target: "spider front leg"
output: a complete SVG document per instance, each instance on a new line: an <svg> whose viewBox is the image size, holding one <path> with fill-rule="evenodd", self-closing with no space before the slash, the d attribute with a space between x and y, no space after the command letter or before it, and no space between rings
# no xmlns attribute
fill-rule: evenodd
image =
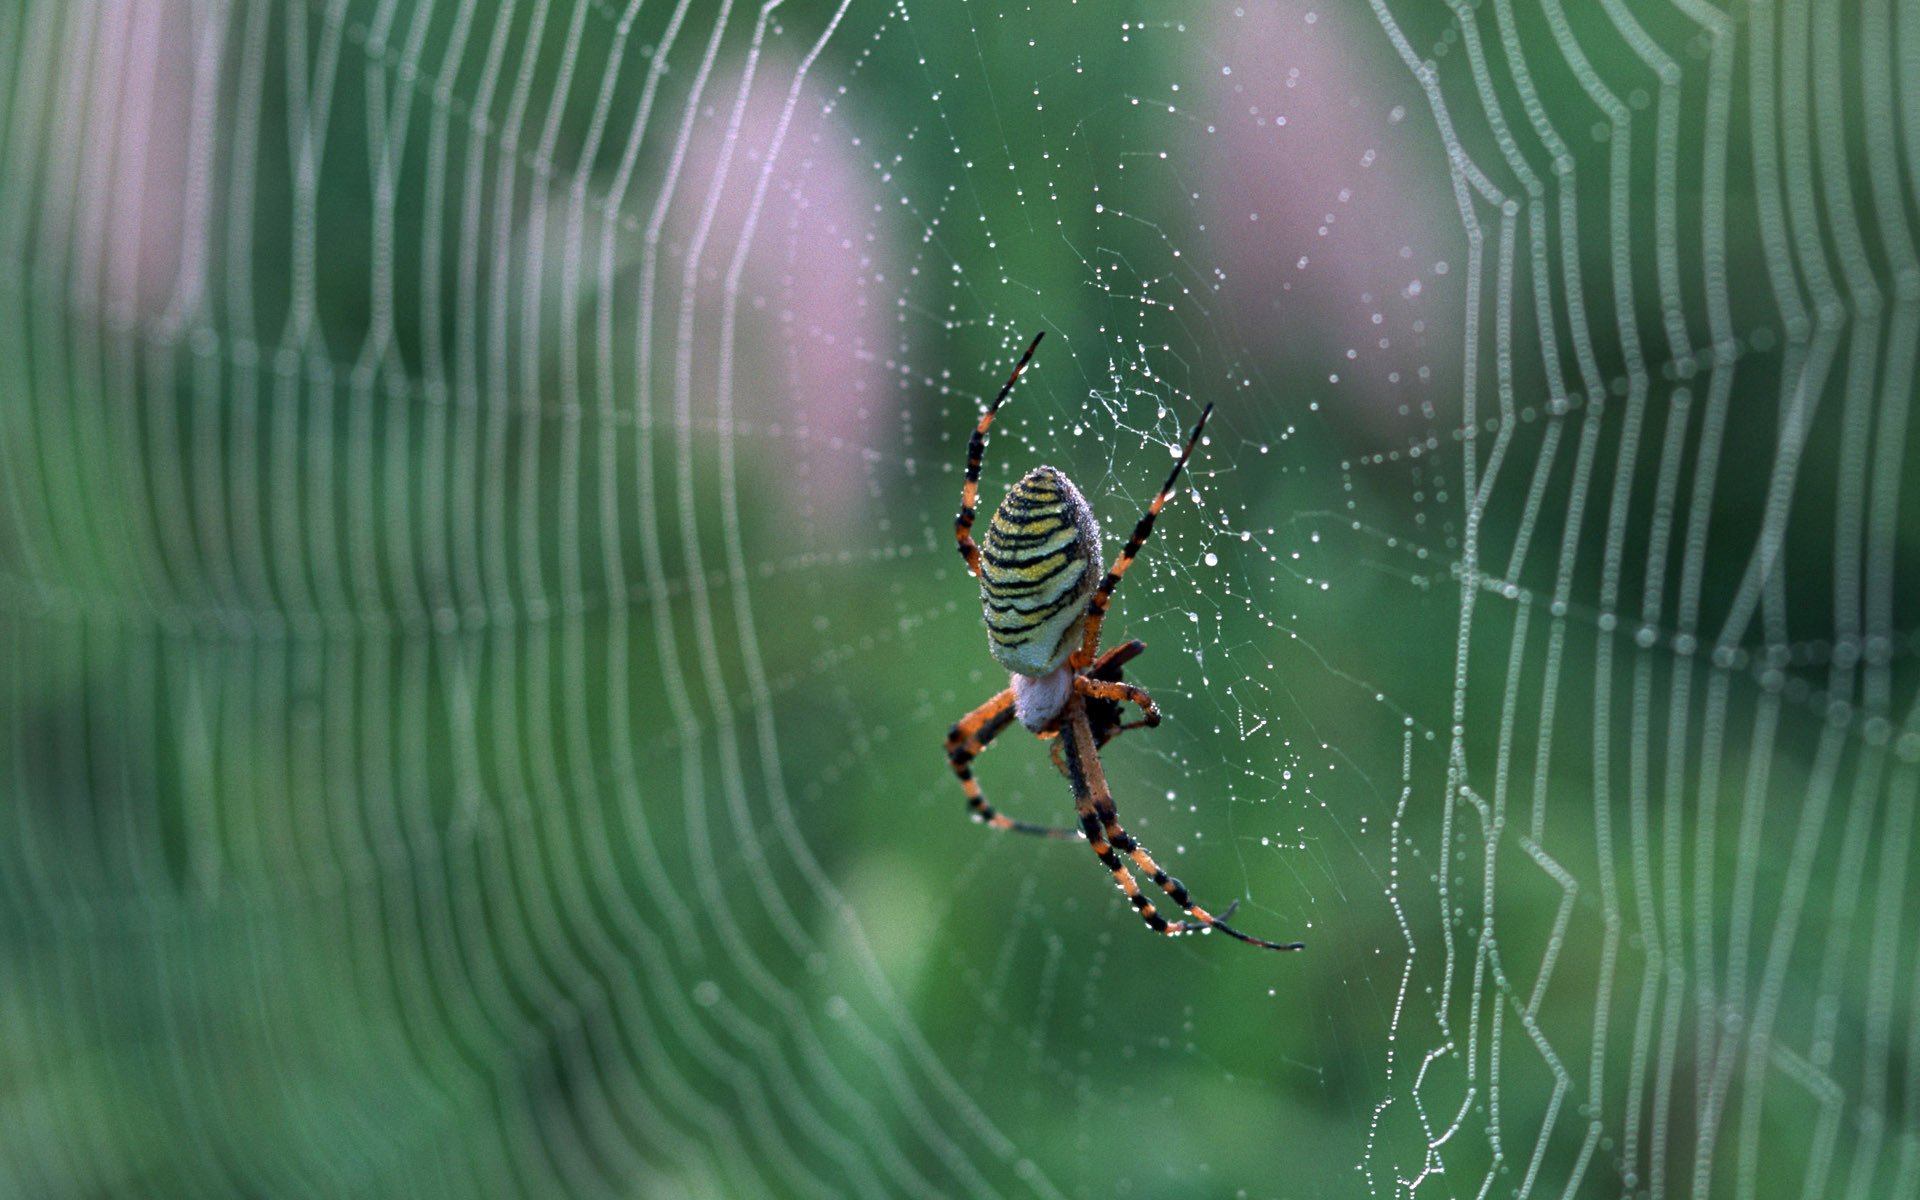
<svg viewBox="0 0 1920 1200"><path fill-rule="evenodd" d="M1303 950L1304 943L1273 943L1244 934L1195 904L1181 881L1167 874L1121 825L1096 750L1093 734L1085 714L1085 700L1078 694L1069 701L1061 737L1066 743L1066 756L1081 825L1093 849L1150 929L1171 936L1210 927L1249 944L1275 950ZM1140 889L1117 852L1123 853L1192 918L1193 922L1170 922L1160 915Z"/></svg>
<svg viewBox="0 0 1920 1200"><path fill-rule="evenodd" d="M1138 722L1117 726L1121 729L1143 725L1149 727L1157 726L1161 719L1159 710L1145 690L1124 682L1094 680L1082 675L1074 678L1074 690L1084 697L1116 703L1132 703L1142 710L1142 719Z"/></svg>
<svg viewBox="0 0 1920 1200"><path fill-rule="evenodd" d="M980 573L980 551L970 532L977 515L978 487L984 456L986 434L999 408L1011 392L1044 336L1044 330L1035 336L995 399L980 418L969 442L967 462L962 494L962 504L954 524L958 549L971 575L977 577Z"/></svg>
<svg viewBox="0 0 1920 1200"><path fill-rule="evenodd" d="M1081 647L1069 662L1079 670L1094 662L1100 638L1100 630L1113 593L1150 536L1158 515L1173 494L1178 477L1197 445L1213 407L1211 403L1206 406L1162 488L1138 522L1132 534L1111 568L1088 601L1088 614Z"/></svg>
<svg viewBox="0 0 1920 1200"><path fill-rule="evenodd" d="M950 764L967 795L969 811L975 821L1000 829L1065 840L1081 837L1079 830L1044 826L1016 820L999 813L987 803L969 765L1014 719L1014 692L1008 688L968 714L952 727L947 738L947 752Z"/></svg>

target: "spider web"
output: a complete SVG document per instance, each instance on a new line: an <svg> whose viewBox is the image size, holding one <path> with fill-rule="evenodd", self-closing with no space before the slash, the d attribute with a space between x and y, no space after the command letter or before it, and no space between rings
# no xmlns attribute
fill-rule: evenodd
<svg viewBox="0 0 1920 1200"><path fill-rule="evenodd" d="M1910 877L1920 765L1914 391L1920 17L1898 4L1399 4L1222 8L814 3L134 0L0 7L0 498L0 949L10 969L0 996L0 1190L19 1195L1107 1196L1112 1195L1920 1195L1920 888ZM1102 753L1127 826L1210 907L1305 954L1148 936L1084 850L972 828L938 750L947 725L1000 687L951 533L968 430L1036 329L1050 336L992 431L982 503L1043 460L1072 474L1112 532L1136 518L1203 403L1218 409L1179 493L1117 596L1108 636L1150 644L1129 669L1168 717ZM975 764L991 802L1021 819L1064 823L1071 800L1041 746L1011 734Z"/></svg>

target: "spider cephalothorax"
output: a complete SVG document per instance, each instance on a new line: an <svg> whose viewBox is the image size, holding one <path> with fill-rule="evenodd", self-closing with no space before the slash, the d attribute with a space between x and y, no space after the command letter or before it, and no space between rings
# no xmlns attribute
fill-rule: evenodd
<svg viewBox="0 0 1920 1200"><path fill-rule="evenodd" d="M1019 481L992 514L981 546L972 537L987 430L1044 336L1036 336L972 434L956 529L957 545L971 573L979 577L990 651L1010 673L1010 686L953 725L947 740L947 754L976 820L1000 828L1059 838L1085 837L1150 928L1170 935L1212 928L1251 944L1278 950L1300 949L1300 943L1277 944L1249 936L1223 923L1235 905L1214 916L1195 904L1179 880L1166 874L1120 824L1097 750L1126 729L1157 725L1161 717L1148 693L1122 680L1123 666L1145 648L1136 640L1099 654L1099 631L1112 594L1150 534L1213 409L1208 404L1162 488L1103 578L1099 526L1088 503L1063 472L1049 466L1037 467ZM1039 826L1005 817L986 804L970 762L1015 719L1042 738L1055 738L1056 757L1072 785L1079 822L1078 830ZM1122 855L1158 885L1192 920L1172 923L1160 915L1139 887ZM1139 707L1140 720L1123 721L1125 704Z"/></svg>

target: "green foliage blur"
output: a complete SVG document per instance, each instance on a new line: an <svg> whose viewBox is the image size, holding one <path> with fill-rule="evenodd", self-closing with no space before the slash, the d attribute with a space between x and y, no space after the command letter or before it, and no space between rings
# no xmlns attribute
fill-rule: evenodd
<svg viewBox="0 0 1920 1200"><path fill-rule="evenodd" d="M3 311L0 745L0 1064L0 1195L1301 1196L1615 1193L1818 1194L1846 1159L1873 1195L1919 1120L1890 1039L1920 1025L1902 993L1920 903L1897 858L1915 763L1911 427L1910 183L1883 205L1884 110L1905 83L1872 73L1838 102L1809 81L1808 55L1872 57L1884 12L1730 18L1473 4L1195 11L1183 6L263 4L206 12L151 2L112 12L32 2L0 23L0 230L18 262ZM1124 822L1206 907L1303 953L1149 935L1087 849L974 827L940 748L951 723L1003 687L951 529L971 426L1035 330L1049 336L989 439L982 510L1041 460L1079 481L1118 548L1204 403L1217 413L1106 627L1150 646L1128 671L1167 715L1103 753ZM1070 824L1073 799L1042 744L1015 729L975 765L991 802L1025 821Z"/></svg>

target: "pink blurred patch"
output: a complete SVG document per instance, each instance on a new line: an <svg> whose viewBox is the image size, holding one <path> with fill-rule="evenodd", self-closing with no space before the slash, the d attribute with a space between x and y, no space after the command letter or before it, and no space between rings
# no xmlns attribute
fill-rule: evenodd
<svg viewBox="0 0 1920 1200"><path fill-rule="evenodd" d="M732 420L750 424L745 442L783 457L795 485L789 496L801 522L848 520L873 499L893 427L881 418L891 380L884 366L894 284L884 250L888 240L877 225L870 164L859 157L838 96L810 77L789 100L800 58L789 45L763 53L740 116L738 137L727 160L726 133L738 98L739 76L718 80L708 91L708 115L696 127L669 241L684 250L696 234L710 194L715 202L698 282L704 321L715 322L741 238L753 238L739 270ZM705 324L702 346L717 335L717 323ZM756 191L765 185L757 216L751 211ZM722 168L727 176L717 191L711 187ZM669 270L685 268L677 253Z"/></svg>
<svg viewBox="0 0 1920 1200"><path fill-rule="evenodd" d="M1222 7L1207 31L1199 110L1215 129L1198 143L1203 157L1199 203L1227 274L1222 292L1247 344L1277 347L1276 354L1313 365L1329 408L1380 433L1397 424L1400 413L1425 402L1450 410L1457 402L1435 394L1438 381L1456 380L1464 242L1441 147L1421 93L1364 6L1281 3L1236 11Z"/></svg>
<svg viewBox="0 0 1920 1200"><path fill-rule="evenodd" d="M46 92L54 106L46 130L55 142L77 134L71 157L58 145L51 147L45 185L49 210L71 224L77 306L98 308L113 323L130 326L162 321L175 327L204 299L209 122L195 132L196 86L210 96L215 71L207 56L216 55L225 35L224 20L206 11L161 0L131 0L123 5L72 8L58 38L64 81ZM60 113L58 106L77 100L84 106L84 124Z"/></svg>

